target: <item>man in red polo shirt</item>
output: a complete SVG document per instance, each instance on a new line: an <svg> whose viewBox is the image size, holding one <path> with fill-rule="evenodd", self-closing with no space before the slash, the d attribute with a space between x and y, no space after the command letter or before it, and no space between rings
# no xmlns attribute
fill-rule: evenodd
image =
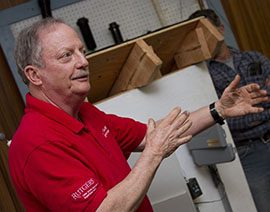
<svg viewBox="0 0 270 212"><path fill-rule="evenodd" d="M18 36L15 49L15 57L18 68L23 80L29 86L29 93L26 97L26 105L25 114L13 139L9 152L9 168L15 187L20 198L27 211L153 211L146 194L157 169L162 161L176 150L180 145L189 141L193 135L228 117L243 115L249 113L258 113L264 109L251 106L268 100L265 91L259 89L259 85L253 84L238 88L239 78L238 75L224 93L220 100L208 107L204 107L192 113L186 112L181 113L180 108L175 108L162 120L155 122L150 118L147 126L128 118L123 118L108 114L102 112L89 103L83 102L90 88L88 74L88 63L84 56L85 50L75 31L61 21L51 18L47 18L36 23L22 31ZM131 170L126 160L132 151L143 151L134 167Z"/></svg>

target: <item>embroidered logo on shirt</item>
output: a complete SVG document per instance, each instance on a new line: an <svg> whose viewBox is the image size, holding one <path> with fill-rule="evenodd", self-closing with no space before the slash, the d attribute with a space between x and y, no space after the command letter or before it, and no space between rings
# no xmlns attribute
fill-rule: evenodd
<svg viewBox="0 0 270 212"><path fill-rule="evenodd" d="M74 200L81 199L81 198L86 199L96 190L99 184L100 183L95 182L92 178L90 179L79 188L78 188L76 192L72 193L71 195Z"/></svg>
<svg viewBox="0 0 270 212"><path fill-rule="evenodd" d="M103 134L106 139L110 131L107 126L104 126L102 130L102 134Z"/></svg>

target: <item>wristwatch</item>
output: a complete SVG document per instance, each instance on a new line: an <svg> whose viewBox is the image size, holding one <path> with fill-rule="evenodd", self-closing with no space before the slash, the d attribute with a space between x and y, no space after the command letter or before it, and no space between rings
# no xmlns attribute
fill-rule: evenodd
<svg viewBox="0 0 270 212"><path fill-rule="evenodd" d="M224 123L224 120L218 113L215 107L215 102L214 102L209 105L210 111L211 114L216 123L220 124L221 125L225 124Z"/></svg>

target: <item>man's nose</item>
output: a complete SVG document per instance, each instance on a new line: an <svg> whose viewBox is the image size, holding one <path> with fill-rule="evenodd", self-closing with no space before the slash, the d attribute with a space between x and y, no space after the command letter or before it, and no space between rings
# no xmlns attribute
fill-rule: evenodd
<svg viewBox="0 0 270 212"><path fill-rule="evenodd" d="M77 55L76 68L80 68L84 67L82 68L87 68L88 66L88 62L85 56L82 52L79 52Z"/></svg>

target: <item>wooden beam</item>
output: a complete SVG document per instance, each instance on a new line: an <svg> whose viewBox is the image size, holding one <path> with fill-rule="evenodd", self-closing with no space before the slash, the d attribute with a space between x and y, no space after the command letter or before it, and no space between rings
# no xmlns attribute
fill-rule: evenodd
<svg viewBox="0 0 270 212"><path fill-rule="evenodd" d="M205 18L201 19L197 26L195 30L189 32L181 44L179 49L174 56L175 61L178 69L209 59L215 55L217 50L222 43L224 39L220 32Z"/></svg>
<svg viewBox="0 0 270 212"><path fill-rule="evenodd" d="M111 89L120 72L132 49L134 45L133 43L126 43L119 45L100 51L94 53L88 56L91 88L88 97L89 102L93 103L99 101L108 97Z"/></svg>
<svg viewBox="0 0 270 212"><path fill-rule="evenodd" d="M156 55L151 47L146 44L144 40L138 40L135 44L126 61L121 71L110 92L110 96L116 94L120 92L139 87L146 85L156 77L159 70L161 66L162 62Z"/></svg>
<svg viewBox="0 0 270 212"><path fill-rule="evenodd" d="M190 32L187 36L180 49L178 53L176 53L174 57L178 69L189 66L189 65L197 63L205 60L211 58L211 54L210 54L206 40L204 36L202 28L196 28L195 30Z"/></svg>
<svg viewBox="0 0 270 212"><path fill-rule="evenodd" d="M155 55L153 51L150 51L143 55L141 62L139 63L135 73L130 82L128 86L128 90L131 89L144 86L160 76L160 68L162 64L162 61Z"/></svg>
<svg viewBox="0 0 270 212"><path fill-rule="evenodd" d="M208 46L209 52L211 53L211 57L213 57L216 53L217 50L221 45L224 41L224 37L218 30L207 18L202 18L204 19L200 19L198 24L197 27L201 27L203 30L204 35L206 42Z"/></svg>
<svg viewBox="0 0 270 212"><path fill-rule="evenodd" d="M160 20L162 26L165 27L163 26L168 26L168 23L163 13L159 3L158 0L152 0L154 6L156 10L158 16Z"/></svg>

